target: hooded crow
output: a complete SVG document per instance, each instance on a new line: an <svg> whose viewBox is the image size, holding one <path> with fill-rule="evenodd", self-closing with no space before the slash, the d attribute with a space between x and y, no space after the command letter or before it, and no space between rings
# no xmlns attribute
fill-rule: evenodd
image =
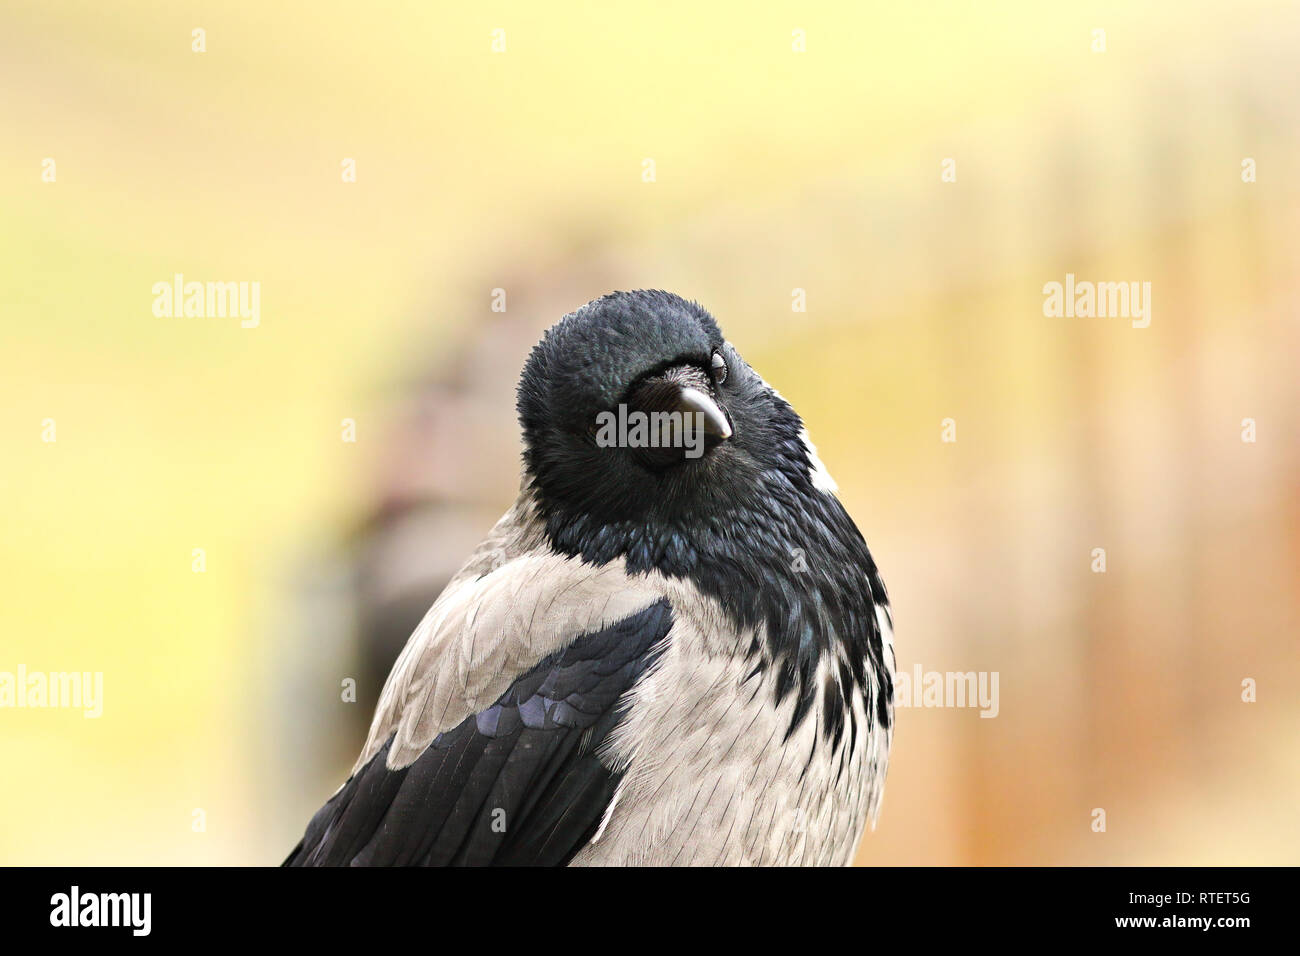
<svg viewBox="0 0 1300 956"><path fill-rule="evenodd" d="M286 865L840 865L850 863L866 822L878 813L891 739L894 661L891 614L882 578L794 409L743 360L703 307L666 292L640 291L605 295L562 319L534 348L521 375L517 406L524 442L521 494L418 624L386 682L363 750L348 780L314 816ZM638 412L664 427L605 430L602 423L632 421Z"/></svg>

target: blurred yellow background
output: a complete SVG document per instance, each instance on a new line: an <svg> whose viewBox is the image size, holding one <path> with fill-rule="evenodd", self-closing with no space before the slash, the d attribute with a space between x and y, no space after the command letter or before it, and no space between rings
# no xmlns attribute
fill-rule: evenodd
<svg viewBox="0 0 1300 956"><path fill-rule="evenodd" d="M1294 2L1041 4L495 4L9 3L0 12L0 580L0 671L103 671L103 717L68 709L0 709L0 864L277 863L348 768L374 700L342 701L339 682L361 666L367 593L427 597L427 589L509 503L518 473L512 385L531 341L562 314L611 289L666 288L704 303L744 355L804 416L892 590L900 670L998 671L1001 701L995 720L968 709L902 709L880 826L859 850L860 863L1300 863L1300 597L1300 239L1300 10ZM1044 316L1043 286L1070 273L1089 280L1151 282L1152 322ZM260 282L261 320L155 317L153 285L185 278ZM1107 572L1093 573L1093 548L1106 548Z"/></svg>

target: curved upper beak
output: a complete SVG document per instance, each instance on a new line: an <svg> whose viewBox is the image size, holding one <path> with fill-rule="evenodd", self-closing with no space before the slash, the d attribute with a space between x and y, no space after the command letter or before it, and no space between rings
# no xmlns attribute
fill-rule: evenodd
<svg viewBox="0 0 1300 956"><path fill-rule="evenodd" d="M681 387L676 399L676 410L689 414L696 414L703 417L694 420L702 423L705 436L718 441L728 440L732 434L732 428L724 412L708 394L694 387Z"/></svg>
<svg viewBox="0 0 1300 956"><path fill-rule="evenodd" d="M628 409L652 415L649 446L637 449L638 455L656 465L669 465L683 458L692 459L697 458L731 438L734 430L727 414L715 398L705 373L693 367L679 367L642 381L626 399ZM652 418L660 413L668 413L677 423Z"/></svg>

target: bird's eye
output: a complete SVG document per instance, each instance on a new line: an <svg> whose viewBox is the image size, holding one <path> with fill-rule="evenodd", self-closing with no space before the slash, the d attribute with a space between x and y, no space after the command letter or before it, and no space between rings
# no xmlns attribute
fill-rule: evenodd
<svg viewBox="0 0 1300 956"><path fill-rule="evenodd" d="M711 360L711 371L716 384L721 384L727 379L728 368L725 360L720 352L713 352Z"/></svg>

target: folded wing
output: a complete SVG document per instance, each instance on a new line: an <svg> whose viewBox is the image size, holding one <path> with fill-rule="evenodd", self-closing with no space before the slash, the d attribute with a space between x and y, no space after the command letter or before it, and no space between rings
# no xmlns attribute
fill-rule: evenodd
<svg viewBox="0 0 1300 956"><path fill-rule="evenodd" d="M462 653L436 654L420 666L441 669L440 681L400 673L402 662L391 679L402 700L390 715L377 715L376 733L352 776L312 819L303 839L285 862L292 866L367 865L555 865L567 863L596 833L619 779L600 759L601 745L620 718L620 700L652 663L673 621L668 601L659 596L641 609L590 630L547 640L562 645L514 679L495 700L433 735L427 742L402 731L425 720L414 709L425 710L436 685L445 688L456 659L464 659L463 644L482 641L531 646L516 635L474 633L463 621L452 642ZM437 634L417 632L411 643L438 644ZM541 610L563 609L565 600L550 599ZM530 597L516 594L526 612ZM644 596L632 595L632 603L645 604ZM497 675L496 685L512 677Z"/></svg>

